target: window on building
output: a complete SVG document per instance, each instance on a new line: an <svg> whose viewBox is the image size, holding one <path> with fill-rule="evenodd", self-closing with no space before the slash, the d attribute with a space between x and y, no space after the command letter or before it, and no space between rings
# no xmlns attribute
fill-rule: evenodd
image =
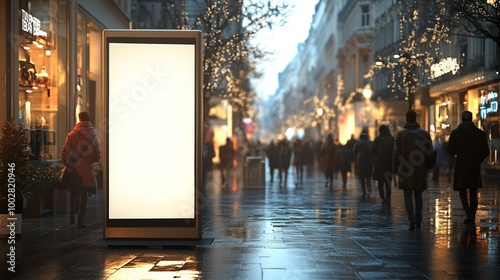
<svg viewBox="0 0 500 280"><path fill-rule="evenodd" d="M369 7L368 5L362 5L361 7L362 15L362 19L361 17L362 23L362 27L370 26Z"/></svg>

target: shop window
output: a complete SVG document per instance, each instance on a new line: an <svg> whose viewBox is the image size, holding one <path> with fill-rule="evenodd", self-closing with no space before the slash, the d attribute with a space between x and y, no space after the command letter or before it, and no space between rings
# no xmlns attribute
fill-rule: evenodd
<svg viewBox="0 0 500 280"><path fill-rule="evenodd" d="M57 135L59 104L59 81L60 73L56 73L59 55L56 46L58 41L53 35L57 34L58 25L51 21L51 17L49 13L53 12L57 14L58 1L19 1L19 29L18 66L19 110L18 116L20 125L25 129L25 136L29 144L31 160L57 160L59 151ZM64 16L59 19L64 21Z"/></svg>

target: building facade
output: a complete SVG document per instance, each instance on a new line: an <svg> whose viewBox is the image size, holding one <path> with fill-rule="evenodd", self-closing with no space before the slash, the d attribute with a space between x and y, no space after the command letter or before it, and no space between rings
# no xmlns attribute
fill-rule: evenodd
<svg viewBox="0 0 500 280"><path fill-rule="evenodd" d="M18 0L20 1L4 1L0 9L2 29L2 47L5 51L6 62L2 64L6 79L1 85L2 105L0 121L14 119L25 131L25 135L30 147L30 160L42 163L58 161L61 156L60 152L67 133L71 130L77 121L77 116L80 111L88 111L91 116L91 121L97 129L102 139L105 128L105 119L103 112L104 97L102 95L102 83L101 34L103 30L113 28L126 29L130 27L129 8L129 1L97 1Z"/></svg>
<svg viewBox="0 0 500 280"><path fill-rule="evenodd" d="M491 150L486 169L497 173L499 169L498 151L500 147L498 102L500 59L500 50L493 40L470 34L458 27L448 26L447 39L440 42L431 60L416 53L401 58L404 38L401 33L405 31L399 4L405 3L395 0L384 0L326 1L320 0L316 6L316 11L309 36L297 54L299 62L294 68L286 68L284 72L293 69L298 90L307 93L305 83L314 85L312 94L319 97L326 94L335 101L329 105L336 113L331 125L323 127L324 132L332 133L344 144L352 135L357 139L362 129L368 129L371 140L375 137L381 124L387 124L395 134L405 123L405 113L412 107L417 113L421 127L429 131L434 139L444 142L461 121L461 111L468 110L474 113L474 122L487 133ZM278 94L286 94L281 88L289 88L288 80L281 80ZM416 79L412 89L407 85L409 74ZM283 107L293 107L290 100L283 98ZM417 46L414 51L426 50L421 46ZM283 119L287 119L288 111L284 110ZM408 59L410 67L404 65L404 59ZM498 2L488 1L489 5L498 5ZM312 115L315 108L306 108ZM304 101L309 97L305 94L300 101ZM426 59L426 64L418 62ZM299 58L306 56L307 60Z"/></svg>

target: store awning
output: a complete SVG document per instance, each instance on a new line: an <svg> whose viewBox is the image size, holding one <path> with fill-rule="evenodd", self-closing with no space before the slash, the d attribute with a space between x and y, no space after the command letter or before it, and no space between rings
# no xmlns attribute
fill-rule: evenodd
<svg viewBox="0 0 500 280"><path fill-rule="evenodd" d="M493 80L498 79L499 75L496 70L481 70L473 73L468 74L438 84L430 86L430 97L434 98L438 97L443 94L456 91L465 89L486 83Z"/></svg>

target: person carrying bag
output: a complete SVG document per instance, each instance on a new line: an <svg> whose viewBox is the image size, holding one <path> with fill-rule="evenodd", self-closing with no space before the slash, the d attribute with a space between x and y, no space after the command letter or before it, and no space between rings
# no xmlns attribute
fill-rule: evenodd
<svg viewBox="0 0 500 280"><path fill-rule="evenodd" d="M66 140L62 148L62 161L65 167L62 176L62 185L71 193L70 204L70 222L72 225L75 221L74 216L78 200L78 228L84 228L83 220L85 213L88 194L96 193L97 183L93 167L93 163L100 161L100 146L94 129L90 122L90 116L88 112L81 112L78 116L80 121L75 126L72 131L68 133Z"/></svg>

